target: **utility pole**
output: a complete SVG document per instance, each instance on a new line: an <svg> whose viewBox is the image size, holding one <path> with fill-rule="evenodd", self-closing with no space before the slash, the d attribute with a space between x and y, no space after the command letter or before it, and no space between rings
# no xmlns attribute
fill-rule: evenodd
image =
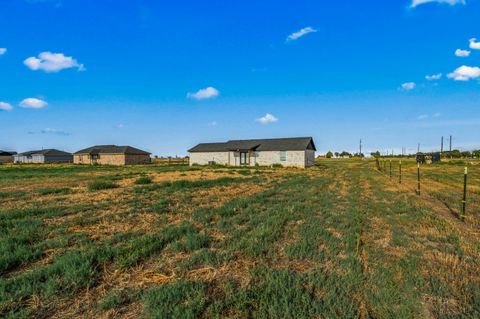
<svg viewBox="0 0 480 319"><path fill-rule="evenodd" d="M449 150L450 158L452 158L452 135L450 135L449 144Z"/></svg>
<svg viewBox="0 0 480 319"><path fill-rule="evenodd" d="M444 142L444 138L442 135L441 140L441 150L440 154L442 157L443 152Z"/></svg>
<svg viewBox="0 0 480 319"><path fill-rule="evenodd" d="M417 149L417 153L420 153L420 143L418 143Z"/></svg>
<svg viewBox="0 0 480 319"><path fill-rule="evenodd" d="M359 155L361 158L362 150L362 139L360 139L359 150L360 151Z"/></svg>

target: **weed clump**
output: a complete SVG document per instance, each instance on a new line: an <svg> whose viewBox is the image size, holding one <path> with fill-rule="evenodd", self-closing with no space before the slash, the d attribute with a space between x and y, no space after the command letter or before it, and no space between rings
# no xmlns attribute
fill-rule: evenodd
<svg viewBox="0 0 480 319"><path fill-rule="evenodd" d="M62 195L66 195L71 193L71 190L72 189L64 187L66 188L44 188L39 190L39 194L42 195L52 195L57 194Z"/></svg>
<svg viewBox="0 0 480 319"><path fill-rule="evenodd" d="M152 178L151 178L147 176L143 176L145 177L141 177L136 180L135 181L134 183L138 185L152 184L151 183L153 182Z"/></svg>
<svg viewBox="0 0 480 319"><path fill-rule="evenodd" d="M93 181L89 183L87 187L89 191L101 190L117 188L118 186L117 184L111 181L105 181L99 180L97 181Z"/></svg>

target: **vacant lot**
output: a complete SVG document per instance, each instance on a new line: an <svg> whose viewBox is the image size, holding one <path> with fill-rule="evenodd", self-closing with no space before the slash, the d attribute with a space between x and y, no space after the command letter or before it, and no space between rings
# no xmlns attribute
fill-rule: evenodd
<svg viewBox="0 0 480 319"><path fill-rule="evenodd" d="M393 162L393 178L389 177L389 170L377 171L374 161L324 160L312 169L226 168L190 168L186 166L161 166L109 167L64 165L0 166L0 317L111 318L151 317L160 318L480 318L480 166L472 165L467 216L464 222L457 217L462 199L463 162L422 167L423 180L421 197L415 194L416 179L414 162L404 162L403 184L398 184L398 161Z"/></svg>

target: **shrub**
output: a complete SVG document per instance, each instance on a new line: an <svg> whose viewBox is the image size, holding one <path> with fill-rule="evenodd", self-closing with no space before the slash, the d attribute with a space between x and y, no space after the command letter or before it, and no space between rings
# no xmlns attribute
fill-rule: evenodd
<svg viewBox="0 0 480 319"><path fill-rule="evenodd" d="M134 183L140 185L146 184L150 184L152 183L152 179L150 177L146 176L142 177L141 177L137 179Z"/></svg>
<svg viewBox="0 0 480 319"><path fill-rule="evenodd" d="M93 181L88 184L87 188L91 191L97 190L101 190L117 188L118 186L117 184L111 181L105 181L100 180L96 181Z"/></svg>

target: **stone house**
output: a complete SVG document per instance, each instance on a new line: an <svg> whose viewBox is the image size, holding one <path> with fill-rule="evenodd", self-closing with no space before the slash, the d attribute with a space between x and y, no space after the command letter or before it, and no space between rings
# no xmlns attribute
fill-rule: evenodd
<svg viewBox="0 0 480 319"><path fill-rule="evenodd" d="M302 137L298 138L259 139L251 140L231 140L226 142L216 143L202 143L188 150L190 157L190 165L200 165L217 164L231 166L253 166L258 165L265 166L277 164L284 166L300 167L303 168L315 165L315 155L316 147L311 137Z"/></svg>
<svg viewBox="0 0 480 319"><path fill-rule="evenodd" d="M30 151L22 153L16 154L14 156L14 162L17 163L72 163L73 157L71 153L66 152L55 149L44 149L42 150Z"/></svg>
<svg viewBox="0 0 480 319"><path fill-rule="evenodd" d="M130 146L102 145L98 145L87 148L74 153L74 164L92 164L115 165L147 164L151 162L150 153L141 150Z"/></svg>
<svg viewBox="0 0 480 319"><path fill-rule="evenodd" d="M14 155L18 154L16 152L4 151L0 150L0 163L13 163L14 161Z"/></svg>

